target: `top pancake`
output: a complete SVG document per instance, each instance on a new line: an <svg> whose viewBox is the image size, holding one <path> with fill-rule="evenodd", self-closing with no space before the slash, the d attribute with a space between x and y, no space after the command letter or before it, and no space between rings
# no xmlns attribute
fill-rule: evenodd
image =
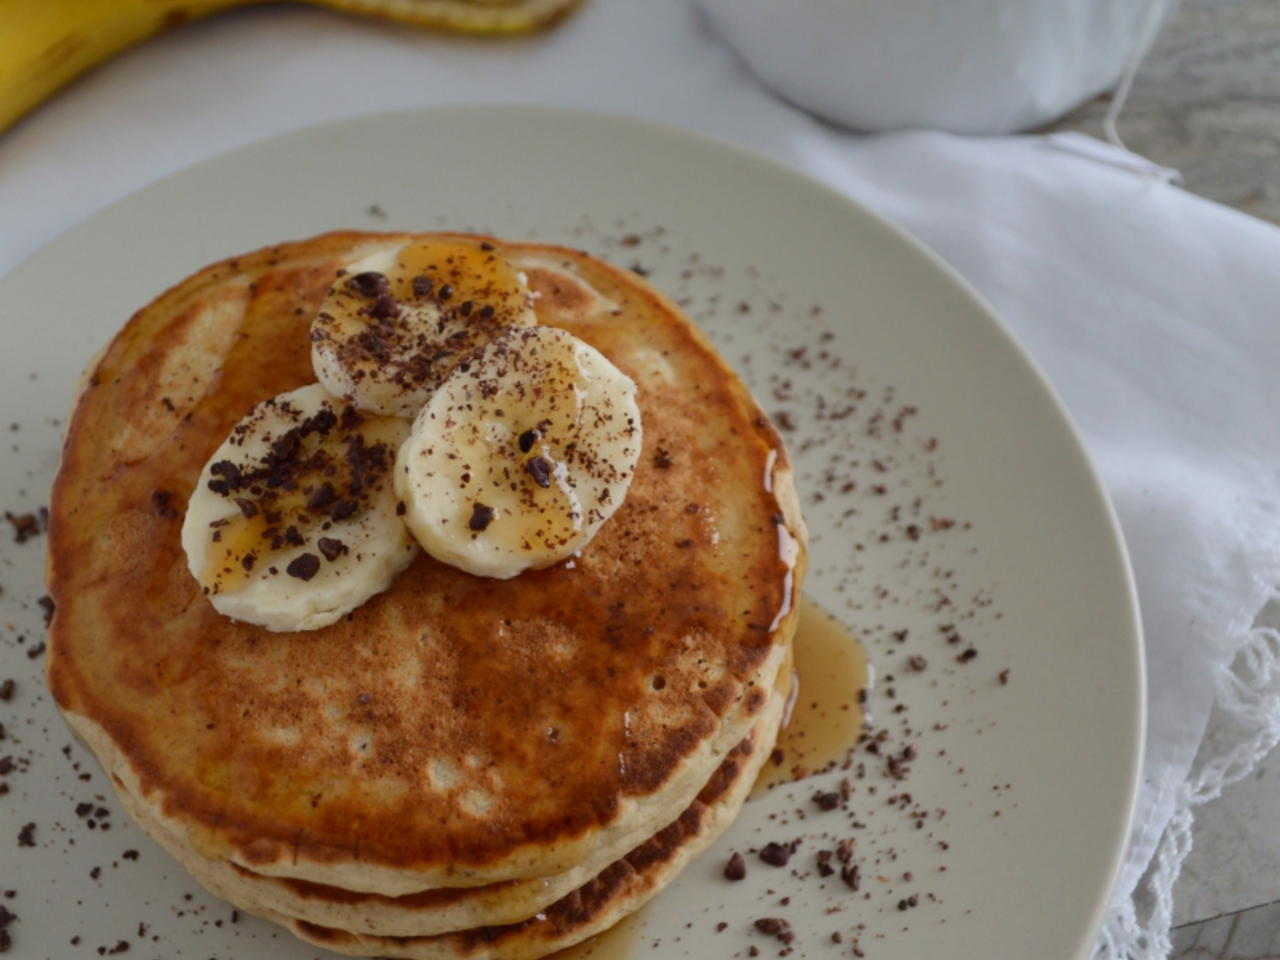
<svg viewBox="0 0 1280 960"><path fill-rule="evenodd" d="M97 751L112 773L131 782L151 811L208 856L221 856L257 871L389 895L559 873L597 844L653 833L685 807L753 722L743 703L765 698L793 629L805 538L783 445L742 384L677 308L640 279L575 251L530 244L504 244L537 289L539 321L568 329L601 351L638 383L645 444L628 498L577 559L504 582L477 578L422 556L386 591L322 631L276 634L216 614L187 570L179 540L182 510L205 461L244 412L270 396L313 381L307 332L311 317L339 267L413 236L339 233L264 250L210 267L170 290L133 317L99 362L72 418L51 505L49 589L57 605L50 638L49 685L72 724L101 731L113 747Z"/></svg>

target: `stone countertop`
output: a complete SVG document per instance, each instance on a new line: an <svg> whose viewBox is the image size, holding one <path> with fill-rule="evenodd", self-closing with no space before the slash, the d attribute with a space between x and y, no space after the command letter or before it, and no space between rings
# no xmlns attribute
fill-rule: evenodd
<svg viewBox="0 0 1280 960"><path fill-rule="evenodd" d="M1183 8L1169 20L1141 69L1116 127L1129 148L1159 163L1182 171L1187 189L1271 222L1280 223L1280 3L1275 0L1185 0ZM1051 129L1074 129L1101 137L1101 119L1107 108L1107 98L1098 98L1075 111Z"/></svg>
<svg viewBox="0 0 1280 960"><path fill-rule="evenodd" d="M1280 0L1187 0L1168 22L1140 70L1117 124L1119 134L1131 150L1182 172L1186 189L1280 225ZM1175 889L1173 960L1257 960L1280 957L1280 751L1275 751L1248 777L1196 811L1192 848ZM1050 128L1102 136L1101 121L1109 102L1103 96L1084 105Z"/></svg>

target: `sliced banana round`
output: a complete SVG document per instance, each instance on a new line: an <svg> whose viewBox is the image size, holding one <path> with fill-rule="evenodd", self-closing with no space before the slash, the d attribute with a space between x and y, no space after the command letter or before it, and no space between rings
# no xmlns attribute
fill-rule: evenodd
<svg viewBox="0 0 1280 960"><path fill-rule="evenodd" d="M283 393L258 405L235 427L204 468L186 509L181 538L190 570L217 611L277 632L325 627L386 588L419 551L401 519L391 476L397 451L410 429L406 420L361 414L350 403L333 398L318 384Z"/></svg>
<svg viewBox="0 0 1280 960"><path fill-rule="evenodd" d="M641 448L642 429L634 382L594 348L561 329L541 326L515 330L495 341L443 383L415 420L411 435L399 451L395 471L395 487L406 508L405 520L424 549L436 559L477 575L507 580L527 569L549 567L585 546L626 497Z"/></svg>
<svg viewBox="0 0 1280 960"><path fill-rule="evenodd" d="M536 323L530 292L524 277L493 243L478 238L442 237L408 244L398 250L378 253L354 264L332 284L311 326L312 362L317 379L332 395L349 398L359 409L379 415L413 418L460 360L510 328Z"/></svg>

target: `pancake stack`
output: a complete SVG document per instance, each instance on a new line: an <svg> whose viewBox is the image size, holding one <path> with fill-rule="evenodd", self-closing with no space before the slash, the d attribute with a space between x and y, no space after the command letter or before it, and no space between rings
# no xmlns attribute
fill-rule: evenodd
<svg viewBox="0 0 1280 960"><path fill-rule="evenodd" d="M590 543L568 561L503 581L476 577L421 554L387 589L327 628L275 634L216 613L187 569L179 538L183 508L206 460L254 403L313 381L307 328L336 272L370 254L415 240L415 235L338 233L260 251L208 267L134 315L90 373L72 420L51 505L49 587L58 607L51 629L48 683L71 726L97 754L132 817L212 892L341 954L399 957L537 958L587 938L643 905L732 822L775 742L786 702L805 541L789 461L779 436L743 385L677 307L639 278L575 250L493 240L529 279L539 323L563 328L593 346L636 382L644 424L642 453L626 500Z"/></svg>

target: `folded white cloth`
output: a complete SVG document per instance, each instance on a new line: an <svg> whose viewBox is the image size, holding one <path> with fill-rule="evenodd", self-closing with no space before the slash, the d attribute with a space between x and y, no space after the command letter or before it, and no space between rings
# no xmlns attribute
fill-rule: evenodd
<svg viewBox="0 0 1280 960"><path fill-rule="evenodd" d="M520 100L575 105L664 119L755 147L829 182L911 231L955 266L992 303L1050 377L1075 417L1119 512L1136 573L1146 630L1150 698L1148 755L1133 838L1098 950L1109 957L1160 957L1167 954L1171 887L1187 848L1192 808L1251 767L1280 737L1275 685L1280 636L1254 621L1280 580L1280 479L1276 451L1280 356L1280 230L1184 193L1141 159L1100 144L1057 138L968 139L924 132L865 139L837 131L772 98L716 39L684 0L591 0L579 14L548 36L493 43L425 35L297 7L240 12L160 38L101 69L0 139L0 271L6 271L87 214L163 174L248 141L306 124L362 112L437 103ZM1213 751L1195 759L1214 708L1220 710Z"/></svg>

